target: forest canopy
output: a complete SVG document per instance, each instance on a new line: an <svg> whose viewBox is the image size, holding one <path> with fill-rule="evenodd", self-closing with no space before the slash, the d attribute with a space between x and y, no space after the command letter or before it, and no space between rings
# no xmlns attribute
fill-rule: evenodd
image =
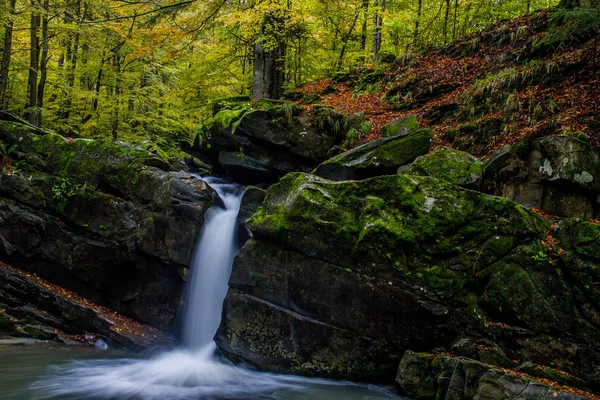
<svg viewBox="0 0 600 400"><path fill-rule="evenodd" d="M147 140L165 146L190 139L210 113L211 100L224 96L254 94L253 98L281 96L282 91L354 66L372 64L389 52L397 56L416 52L447 43L460 36L480 30L488 25L558 4L558 0L284 0L5 0L0 9L3 32L2 61L0 67L0 101L2 109L29 120L32 124L70 136L124 140L137 143ZM258 81L266 75L276 85Z"/></svg>

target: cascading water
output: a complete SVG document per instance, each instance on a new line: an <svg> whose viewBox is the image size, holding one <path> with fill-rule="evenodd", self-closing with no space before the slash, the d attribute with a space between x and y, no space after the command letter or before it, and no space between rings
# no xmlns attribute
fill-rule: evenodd
<svg viewBox="0 0 600 400"><path fill-rule="evenodd" d="M221 184L212 179L206 179L207 183L213 187L222 201L224 207L212 207L206 221L192 261L192 275L188 287L188 294L185 309L183 336L183 344L191 349L199 349L213 345L213 338L220 324L222 305L228 289L228 280L231 273L231 268L236 251L236 220L242 197L242 192L237 185Z"/></svg>
<svg viewBox="0 0 600 400"><path fill-rule="evenodd" d="M219 326L223 302L228 289L228 282L236 250L236 220L241 200L241 189L238 185L224 184L212 178L204 178L218 193L223 205L210 208L192 263L192 272L186 300L183 336L184 347L166 352L151 358L115 359L76 361L64 366L54 367L50 375L33 385L36 398L85 399L195 400L202 399L380 399L397 397L384 390L350 383L257 372L229 364L215 356L215 345L213 338Z"/></svg>

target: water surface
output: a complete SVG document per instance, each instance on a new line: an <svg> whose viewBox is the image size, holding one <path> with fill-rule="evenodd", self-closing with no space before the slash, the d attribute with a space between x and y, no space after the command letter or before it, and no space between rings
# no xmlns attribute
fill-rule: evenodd
<svg viewBox="0 0 600 400"><path fill-rule="evenodd" d="M4 400L31 400L42 399L65 400L126 400L203 400L238 399L251 400L255 399L298 400L370 400L403 399L393 394L392 389L379 386L305 378L296 376L262 373L230 365L221 360L209 358L202 354L195 354L187 350L175 350L152 356L137 357L123 351L109 350L104 351L83 347L70 347L43 343L24 346L0 345L0 397Z"/></svg>

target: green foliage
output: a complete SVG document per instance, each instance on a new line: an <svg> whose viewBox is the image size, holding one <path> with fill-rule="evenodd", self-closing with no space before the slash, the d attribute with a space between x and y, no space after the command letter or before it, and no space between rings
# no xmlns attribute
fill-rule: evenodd
<svg viewBox="0 0 600 400"><path fill-rule="evenodd" d="M87 181L82 184L77 184L72 181L68 179L59 179L56 184L52 188L53 198L59 201L67 199L74 196L78 194L82 194L91 189L87 184Z"/></svg>

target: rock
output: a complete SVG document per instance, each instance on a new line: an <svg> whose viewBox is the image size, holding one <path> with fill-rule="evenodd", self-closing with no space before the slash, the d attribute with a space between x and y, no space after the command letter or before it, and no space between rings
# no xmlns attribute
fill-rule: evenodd
<svg viewBox="0 0 600 400"><path fill-rule="evenodd" d="M332 150L344 140L345 130L350 129L350 125L359 124L362 120L355 123L345 116L328 107L316 106L310 114L292 103L275 103L265 100L254 106L266 109L250 109L246 108L235 110L222 109L207 125L207 129L197 140L192 152L208 155L216 166L215 173L227 172L238 181L246 183L273 182L286 173L297 171L307 172L327 158Z"/></svg>
<svg viewBox="0 0 600 400"><path fill-rule="evenodd" d="M410 132L415 131L419 129L419 126L416 115L410 115L401 119L390 123L383 126L381 130L381 137L388 137L400 135L404 135Z"/></svg>
<svg viewBox="0 0 600 400"><path fill-rule="evenodd" d="M0 138L6 143L16 143L20 160L41 160L25 164L19 173L0 176L0 260L27 270L130 317L166 329L172 328L185 282L182 273L188 267L204 218L204 211L210 206L212 190L203 182L188 174L166 172L169 166L150 152L120 143L79 139L68 141L56 134L39 135L27 127L12 123L0 122Z"/></svg>
<svg viewBox="0 0 600 400"><path fill-rule="evenodd" d="M244 190L239 212L237 217L238 223L238 245L240 249L251 237L251 233L247 225L248 220L251 219L257 210L262 204L267 194L266 190L252 186L248 186Z"/></svg>
<svg viewBox="0 0 600 400"><path fill-rule="evenodd" d="M432 137L431 130L423 129L404 134L378 139L332 158L318 166L314 173L323 178L337 181L346 180L361 180L376 176L392 174L402 165L408 164L429 150Z"/></svg>
<svg viewBox="0 0 600 400"><path fill-rule="evenodd" d="M173 339L157 330L126 319L107 309L98 306L71 293L25 276L16 271L0 265L0 302L8 306L0 316L0 335L7 333L2 321L11 320L13 327L9 335L45 340L55 340L66 334L80 336L83 341L85 336L100 335L111 345L139 351L174 343Z"/></svg>
<svg viewBox="0 0 600 400"><path fill-rule="evenodd" d="M390 64L395 62L396 61L396 57L392 52L384 50L377 52L376 59L376 63L381 63Z"/></svg>
<svg viewBox="0 0 600 400"><path fill-rule="evenodd" d="M277 178L274 173L269 169L267 165L253 158L249 157L242 153L236 152L235 153L222 151L219 155L219 162L222 166L232 178L236 182L243 184L266 182L272 181Z"/></svg>
<svg viewBox="0 0 600 400"><path fill-rule="evenodd" d="M600 173L600 151L590 144L570 136L550 136L534 141L530 146L530 150L524 152L520 158L503 148L486 160L485 173L487 190L496 195L501 195L527 206L538 208L551 214L563 217L580 217L588 219L597 217L600 212L598 197L600 193L600 180L593 178Z"/></svg>
<svg viewBox="0 0 600 400"><path fill-rule="evenodd" d="M466 338L458 340L451 348L451 353L454 355L466 357L488 364L506 368L510 368L514 366L513 362L509 360L499 345L486 339L474 340Z"/></svg>
<svg viewBox="0 0 600 400"><path fill-rule="evenodd" d="M432 177L387 176L361 181L331 182L312 175L290 174L268 190L267 197L250 222L253 237L243 247L235 260L221 326L217 339L222 350L234 360L242 359L266 370L358 380L385 380L392 376L398 361L406 349L444 347L449 348L460 339L471 336L475 344L496 343L493 350L482 349L480 357L500 363L513 359L527 359L548 365L560 365L570 373L594 377L594 367L600 358L600 349L593 339L598 333L590 318L578 311L579 298L571 282L556 273L548 261L537 261L544 249L540 242L550 225L538 216L507 200L464 189Z"/></svg>
<svg viewBox="0 0 600 400"><path fill-rule="evenodd" d="M398 371L396 380L403 394L418 400L449 400L453 399L494 400L524 399L539 400L563 399L568 400L582 400L591 398L583 392L576 394L564 391L564 387L556 388L506 370L496 369L492 366L466 358L451 357L445 355L417 353L407 351L402 359Z"/></svg>
<svg viewBox="0 0 600 400"><path fill-rule="evenodd" d="M432 153L418 158L404 170L399 170L398 173L419 176L430 176L438 178L463 187L476 188L482 183L483 171L482 163L475 157L465 152L445 147L437 147Z"/></svg>
<svg viewBox="0 0 600 400"><path fill-rule="evenodd" d="M400 175L383 176L362 181L333 182L312 175L290 174L268 190L266 199L248 224L254 236L242 247L235 261L217 341L223 352L234 360L244 360L265 370L357 380L389 380L405 350L442 347L495 364L508 365L515 359L556 367L597 386L600 378L594 366L600 365L600 347L594 339L600 332L598 299L594 263L595 242L600 233L593 225L558 225L555 236L582 239L560 239L566 253L551 255L541 243L551 223L508 200L465 189L433 177Z"/></svg>
<svg viewBox="0 0 600 400"><path fill-rule="evenodd" d="M571 375L557 369L529 362L524 362L514 369L515 371L527 374L531 376L552 381L564 386L583 388L586 386L585 382Z"/></svg>
<svg viewBox="0 0 600 400"><path fill-rule="evenodd" d="M249 138L270 147L284 148L291 153L304 158L316 161L324 159L327 155L327 153L334 143L335 138L331 136L318 133L305 124L301 124L299 119L292 119L292 123L289 129L282 125L274 124L275 115L270 111L265 111L259 110L247 113L241 118L235 130L236 135Z"/></svg>

